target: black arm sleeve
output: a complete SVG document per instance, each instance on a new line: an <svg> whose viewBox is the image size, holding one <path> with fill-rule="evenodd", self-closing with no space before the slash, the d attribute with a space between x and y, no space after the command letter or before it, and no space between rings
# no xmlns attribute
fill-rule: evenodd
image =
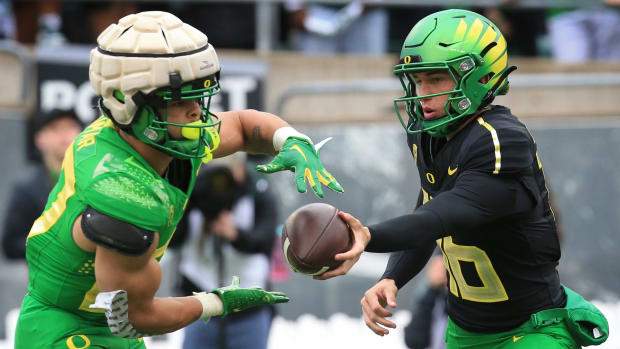
<svg viewBox="0 0 620 349"><path fill-rule="evenodd" d="M238 238L231 244L240 251L248 253L263 253L270 256L273 245L277 223L277 210L276 201L269 190L262 192L258 192L254 194L255 210L254 217L254 227L250 230L239 230Z"/></svg>
<svg viewBox="0 0 620 349"><path fill-rule="evenodd" d="M365 250L368 252L376 252L380 253L398 251L405 249L413 248L423 242L428 243L442 236L444 230L440 218L434 211L425 209L425 207L421 207L410 214L394 218L368 227L371 233L371 240Z"/></svg>
<svg viewBox="0 0 620 349"><path fill-rule="evenodd" d="M427 263L435 248L435 242L431 242L431 243L407 250L395 252L391 254L385 271L381 278L382 279L393 279L398 289L402 287L422 270Z"/></svg>
<svg viewBox="0 0 620 349"><path fill-rule="evenodd" d="M399 217L368 227L371 233L371 240L366 249L369 252L385 252L405 250L430 242L445 236L457 234L462 231L466 231L505 216L525 211L535 204L521 183L517 178L498 176L473 171L469 171L459 176L454 188L440 194L410 214Z"/></svg>

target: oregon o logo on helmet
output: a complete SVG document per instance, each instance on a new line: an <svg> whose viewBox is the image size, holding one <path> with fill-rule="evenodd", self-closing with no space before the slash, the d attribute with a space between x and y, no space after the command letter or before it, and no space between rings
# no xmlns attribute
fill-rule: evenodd
<svg viewBox="0 0 620 349"><path fill-rule="evenodd" d="M404 63L407 64L411 63L411 56L405 56L404 59Z"/></svg>
<svg viewBox="0 0 620 349"><path fill-rule="evenodd" d="M211 80L207 79L206 79L203 84L204 87L206 88L210 88L211 82Z"/></svg>

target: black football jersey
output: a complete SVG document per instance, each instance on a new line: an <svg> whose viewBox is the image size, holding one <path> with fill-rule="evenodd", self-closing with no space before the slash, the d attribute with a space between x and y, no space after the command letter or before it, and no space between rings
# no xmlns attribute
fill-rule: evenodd
<svg viewBox="0 0 620 349"><path fill-rule="evenodd" d="M526 127L505 107L493 106L472 120L448 142L443 139L433 138L424 133L408 136L408 144L418 169L425 203L455 187L458 181L474 181L473 190L461 190L449 200L436 200L442 205L433 209L442 221L446 236L436 241L442 251L449 278L448 314L457 325L472 332L498 332L515 328L529 319L530 315L541 310L564 306L565 298L556 269L561 253L553 213L550 206L542 167L537 154L535 142ZM521 191L528 202L525 210L515 208L524 204L516 202L501 202L501 213L491 219L467 225L451 225L457 216L467 214L481 197L486 197L484 191L495 189L499 180L513 186L508 190Z"/></svg>

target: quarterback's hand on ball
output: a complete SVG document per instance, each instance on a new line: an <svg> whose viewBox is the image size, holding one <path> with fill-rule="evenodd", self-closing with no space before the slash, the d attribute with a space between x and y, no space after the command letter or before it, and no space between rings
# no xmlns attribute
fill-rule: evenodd
<svg viewBox="0 0 620 349"><path fill-rule="evenodd" d="M336 254L333 258L337 261L343 261L343 263L337 268L318 275L313 276L314 279L319 280L324 280L346 274L360 258L371 238L369 229L362 224L358 219L347 213L341 211L337 213L347 224L352 232L354 241L350 250L343 253Z"/></svg>
<svg viewBox="0 0 620 349"><path fill-rule="evenodd" d="M397 308L396 299L398 290L393 279L383 279L374 286L365 292L364 296L361 300L361 305L365 322L368 327L379 336L383 336L389 334L388 328L396 328L396 324L386 319L394 314L385 308L389 306L393 308Z"/></svg>
<svg viewBox="0 0 620 349"><path fill-rule="evenodd" d="M223 313L221 316L223 317L232 312L239 312L251 307L280 303L284 303L290 300L284 293L278 292L269 292L264 290L259 287L241 288L239 278L238 276L233 276L232 284L228 286L216 289L210 292L220 296L223 304Z"/></svg>
<svg viewBox="0 0 620 349"><path fill-rule="evenodd" d="M277 156L269 163L265 165L257 165L256 170L263 173L271 173L286 170L290 170L295 172L295 180L298 192L306 193L306 179L318 197L324 197L323 191L321 187L321 183L331 189L342 193L343 189L337 181L323 166L320 160L319 155L320 146L316 149L309 140L300 137L290 136L285 142Z"/></svg>

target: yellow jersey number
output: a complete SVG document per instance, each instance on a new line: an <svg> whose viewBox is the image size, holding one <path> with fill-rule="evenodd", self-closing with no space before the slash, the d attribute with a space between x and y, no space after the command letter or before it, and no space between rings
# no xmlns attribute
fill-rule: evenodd
<svg viewBox="0 0 620 349"><path fill-rule="evenodd" d="M450 274L449 290L454 295L469 301L490 303L508 300L507 294L502 283L485 251L475 246L468 246L458 245L452 242L452 237L449 236L436 240L443 252L444 262ZM461 270L461 261L474 263L476 271L482 283L482 286L472 286L467 283Z"/></svg>
<svg viewBox="0 0 620 349"><path fill-rule="evenodd" d="M455 296L469 301L489 303L504 301L508 300L508 296L502 283L485 251L475 246L468 246L455 244L452 240L451 235L437 240L438 245L442 251L446 268L450 274L449 283L449 290ZM462 272L460 262L469 262L474 264L475 269L483 286L473 286L468 284ZM423 202L425 203L433 199L427 192L423 190Z"/></svg>

